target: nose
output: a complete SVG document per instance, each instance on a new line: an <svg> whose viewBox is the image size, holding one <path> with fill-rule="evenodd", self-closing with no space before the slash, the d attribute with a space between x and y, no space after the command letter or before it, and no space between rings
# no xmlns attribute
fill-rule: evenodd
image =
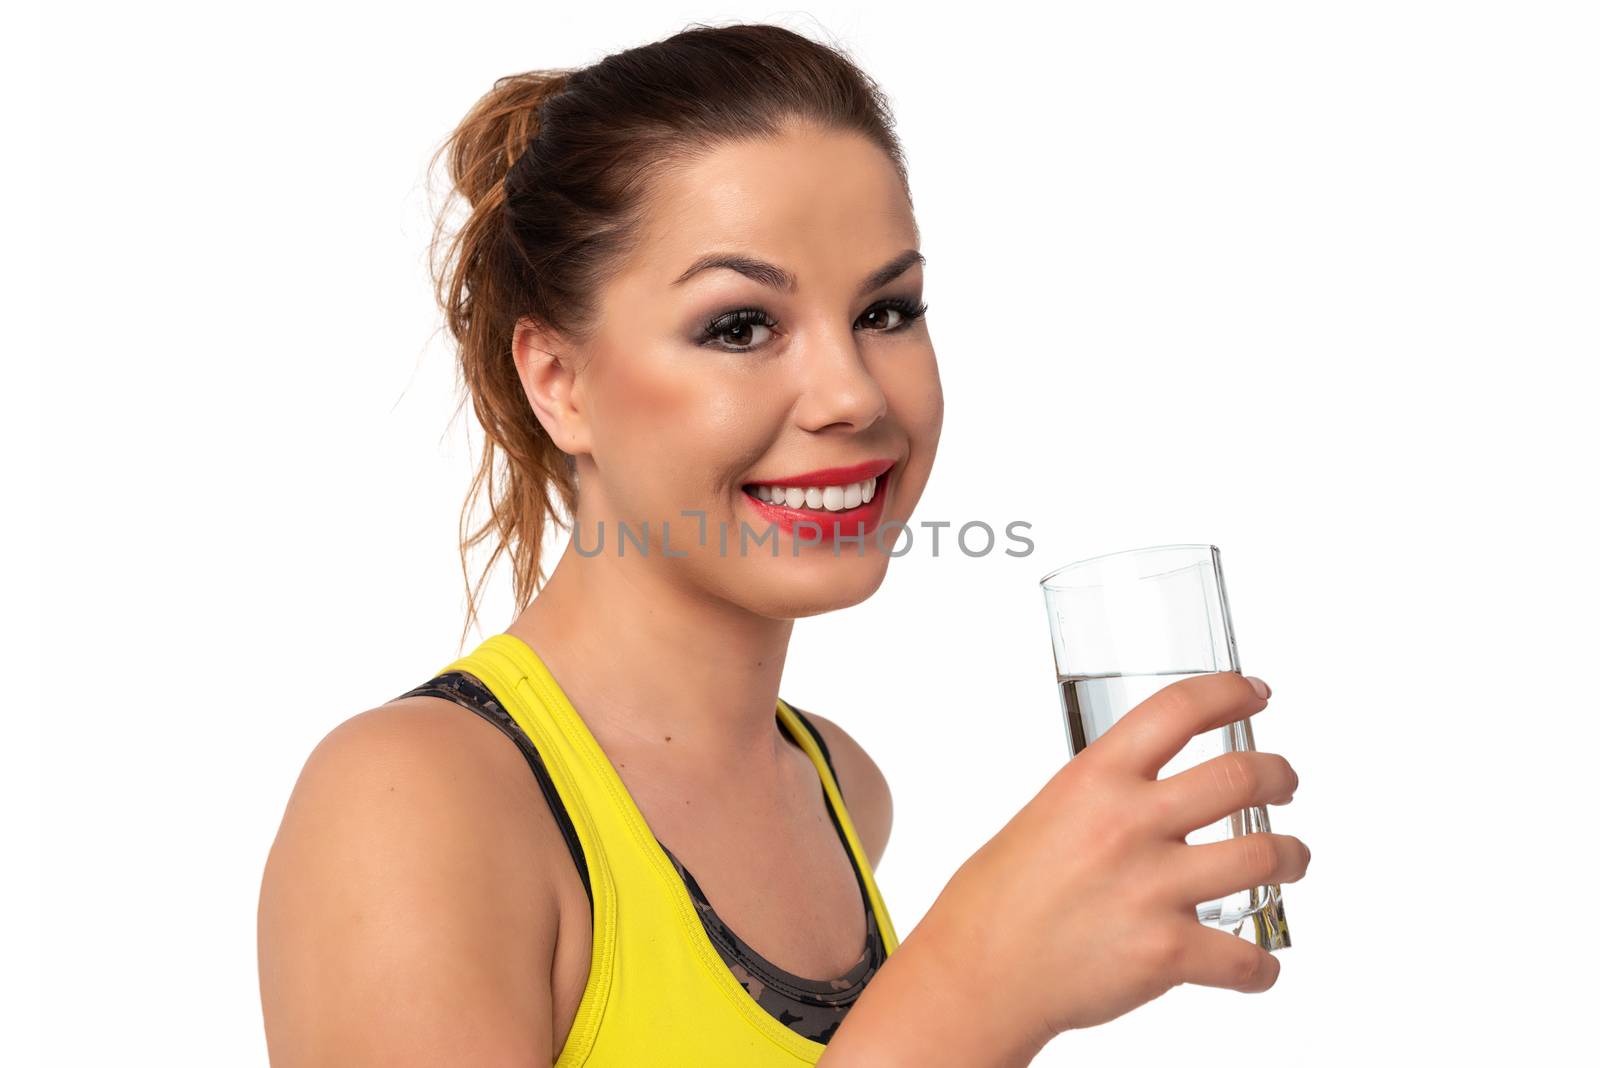
<svg viewBox="0 0 1600 1068"><path fill-rule="evenodd" d="M863 358L853 330L843 329L813 336L798 362L800 375L797 420L806 430L824 431L834 427L862 430L875 423L887 413L887 396Z"/></svg>

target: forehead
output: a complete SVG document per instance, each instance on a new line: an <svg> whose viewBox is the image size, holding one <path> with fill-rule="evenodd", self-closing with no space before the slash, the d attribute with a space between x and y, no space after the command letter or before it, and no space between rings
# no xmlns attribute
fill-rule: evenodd
<svg viewBox="0 0 1600 1068"><path fill-rule="evenodd" d="M688 163L669 169L654 183L641 240L622 275L633 283L665 288L693 261L708 251L740 251L770 260L796 273L801 292L817 284L812 276L840 270L851 272L850 286L860 280L852 275L877 266L888 256L918 244L913 213L893 164L884 151L860 134L793 127L780 136L721 144Z"/></svg>

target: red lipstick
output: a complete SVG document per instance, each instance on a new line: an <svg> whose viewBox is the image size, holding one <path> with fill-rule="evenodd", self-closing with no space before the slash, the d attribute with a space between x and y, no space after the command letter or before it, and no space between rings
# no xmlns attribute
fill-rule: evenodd
<svg viewBox="0 0 1600 1068"><path fill-rule="evenodd" d="M864 462L849 466L818 469L807 473L788 476L768 478L752 481L746 485L767 485L803 487L841 485L883 475L895 464L894 459L878 459Z"/></svg>
<svg viewBox="0 0 1600 1068"><path fill-rule="evenodd" d="M892 459L882 459L847 466L814 470L806 473L754 481L746 484L743 496L747 503L764 522L772 524L791 536L801 536L808 542L825 543L842 536L854 538L872 534L881 523L889 480L887 475L897 462ZM837 511L803 508L791 508L784 504L763 501L753 495L754 486L805 487L835 486L874 478L878 479L872 500L853 508ZM762 527L753 526L758 533Z"/></svg>

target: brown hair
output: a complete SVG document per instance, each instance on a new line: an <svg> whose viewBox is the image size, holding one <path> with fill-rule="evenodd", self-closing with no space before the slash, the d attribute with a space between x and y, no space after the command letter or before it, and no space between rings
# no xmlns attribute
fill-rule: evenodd
<svg viewBox="0 0 1600 1068"><path fill-rule="evenodd" d="M468 585L463 647L484 582L502 551L513 560L515 604L522 609L545 578L539 555L548 523L571 527L554 508L558 499L568 518L576 512L576 464L550 440L524 396L511 354L515 325L525 315L578 342L593 335L597 293L632 246L644 219L652 177L724 143L777 135L793 120L864 135L887 153L910 200L904 159L886 97L845 52L774 24L717 26L694 24L670 38L612 54L585 68L530 71L498 78L435 153L428 171L445 155L452 187L469 205L466 219L445 244L445 213L440 214L429 251L435 294L459 351L458 377L486 434L480 461L461 514L461 566ZM492 537L495 547L474 588L468 575L467 550ZM473 501L482 491L489 495L490 517L468 534Z"/></svg>

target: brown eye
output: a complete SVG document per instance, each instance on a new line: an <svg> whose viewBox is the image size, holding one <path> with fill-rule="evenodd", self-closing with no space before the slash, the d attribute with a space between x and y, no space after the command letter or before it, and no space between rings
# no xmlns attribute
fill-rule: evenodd
<svg viewBox="0 0 1600 1068"><path fill-rule="evenodd" d="M777 323L761 309L745 308L720 316L706 325L700 344L726 351L754 351L765 339L753 342L752 335L764 329L769 335ZM723 338L731 339L729 344L720 343Z"/></svg>
<svg viewBox="0 0 1600 1068"><path fill-rule="evenodd" d="M890 324L881 328L885 331L892 330L898 325L898 317L904 314L895 309L886 307L870 310L864 318L875 315L880 323L887 316L890 320Z"/></svg>
<svg viewBox="0 0 1600 1068"><path fill-rule="evenodd" d="M924 304L897 298L881 302L868 310L862 317L862 322L871 318L874 323L889 322L888 326L869 326L869 332L891 333L908 328L927 311L927 304Z"/></svg>
<svg viewBox="0 0 1600 1068"><path fill-rule="evenodd" d="M756 339L752 337L756 332L765 330L770 332L769 328L760 323L739 323L723 331L719 336L728 340L735 347L754 347Z"/></svg>

